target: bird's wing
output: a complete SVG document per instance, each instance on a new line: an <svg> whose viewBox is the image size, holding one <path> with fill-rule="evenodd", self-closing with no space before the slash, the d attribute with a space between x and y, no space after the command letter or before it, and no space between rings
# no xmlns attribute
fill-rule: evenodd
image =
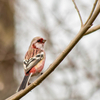
<svg viewBox="0 0 100 100"><path fill-rule="evenodd" d="M26 73L33 67L39 63L44 57L44 52L42 52L33 57L27 60L24 60L23 63L24 69Z"/></svg>

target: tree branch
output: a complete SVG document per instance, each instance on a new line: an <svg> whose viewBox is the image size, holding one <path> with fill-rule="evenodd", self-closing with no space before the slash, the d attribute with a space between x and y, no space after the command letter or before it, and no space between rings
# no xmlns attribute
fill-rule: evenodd
<svg viewBox="0 0 100 100"><path fill-rule="evenodd" d="M98 1L99 0L95 0L95 2L91 12L85 24L87 23L93 14L94 11L97 3Z"/></svg>
<svg viewBox="0 0 100 100"><path fill-rule="evenodd" d="M69 44L66 48L57 58L49 67L41 76L30 85L25 89L20 91L17 93L6 99L7 100L18 100L30 91L42 82L48 75L54 71L54 70L61 62L68 54L79 41L85 33L91 26L94 21L98 15L100 11L100 3L98 3L96 9L91 17L87 23L87 24L82 27L81 28L80 30L76 36Z"/></svg>
<svg viewBox="0 0 100 100"><path fill-rule="evenodd" d="M100 30L100 25L98 25L88 30L84 35L87 35L98 30L99 28Z"/></svg>
<svg viewBox="0 0 100 100"><path fill-rule="evenodd" d="M81 28L83 25L83 23L81 15L77 6L74 0L72 0L77 11L81 22Z"/></svg>

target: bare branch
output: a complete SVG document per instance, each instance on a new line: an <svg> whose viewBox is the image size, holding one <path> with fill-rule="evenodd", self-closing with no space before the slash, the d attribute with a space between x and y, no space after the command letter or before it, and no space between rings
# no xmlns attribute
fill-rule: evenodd
<svg viewBox="0 0 100 100"><path fill-rule="evenodd" d="M95 0L95 2L91 12L85 24L87 24L87 23L93 14L94 11L97 3L98 1L99 0Z"/></svg>
<svg viewBox="0 0 100 100"><path fill-rule="evenodd" d="M98 30L99 28L100 30L100 25L98 25L88 30L84 35L87 35Z"/></svg>
<svg viewBox="0 0 100 100"><path fill-rule="evenodd" d="M81 22L81 28L83 25L83 23L81 15L77 6L74 0L72 0L77 11Z"/></svg>
<svg viewBox="0 0 100 100"><path fill-rule="evenodd" d="M87 24L82 27L81 28L77 35L76 36L69 44L65 49L56 59L42 75L30 85L25 89L20 91L17 93L6 99L7 100L18 100L30 91L38 85L49 75L50 75L50 72L51 74L54 70L62 61L68 54L79 41L85 33L91 26L94 21L98 15L100 11L100 4L98 4L96 9L90 19L87 23Z"/></svg>

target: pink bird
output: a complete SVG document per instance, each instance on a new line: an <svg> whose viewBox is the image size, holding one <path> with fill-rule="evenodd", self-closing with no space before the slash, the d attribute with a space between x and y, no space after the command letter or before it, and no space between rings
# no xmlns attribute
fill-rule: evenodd
<svg viewBox="0 0 100 100"><path fill-rule="evenodd" d="M37 37L33 38L33 39L25 56L23 63L25 74L24 78L22 82L17 91L17 92L23 89L25 89L28 84L31 77L40 73L42 70L43 69L46 57L44 49L44 45L46 41L46 40L40 37Z"/></svg>

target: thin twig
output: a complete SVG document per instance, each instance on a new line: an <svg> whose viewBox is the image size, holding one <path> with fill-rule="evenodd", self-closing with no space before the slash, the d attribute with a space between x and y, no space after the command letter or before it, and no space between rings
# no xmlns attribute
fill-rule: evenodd
<svg viewBox="0 0 100 100"><path fill-rule="evenodd" d="M92 10L85 24L87 24L87 23L93 14L94 11L97 3L98 1L99 0L95 0L95 2L93 6Z"/></svg>
<svg viewBox="0 0 100 100"><path fill-rule="evenodd" d="M81 15L77 6L74 0L72 0L77 11L81 22L81 28L83 25L83 23Z"/></svg>
<svg viewBox="0 0 100 100"><path fill-rule="evenodd" d="M100 29L100 25L96 25L98 26L93 27L87 31L84 35L87 35L92 33L93 32L98 31L96 30Z"/></svg>

